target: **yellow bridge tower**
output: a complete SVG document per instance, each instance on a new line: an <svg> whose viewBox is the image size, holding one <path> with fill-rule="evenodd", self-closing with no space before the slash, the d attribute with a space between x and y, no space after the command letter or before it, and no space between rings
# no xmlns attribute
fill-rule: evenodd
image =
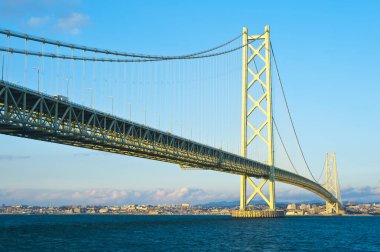
<svg viewBox="0 0 380 252"><path fill-rule="evenodd" d="M274 163L273 127L272 104L271 69L270 50L270 31L269 26L265 26L265 32L261 35L248 35L248 31L246 27L243 28L242 43L243 43L242 58L242 106L241 129L241 155L247 158L247 151L249 146L253 145L253 140L259 138L267 148L266 161L268 165L272 166L271 173L268 178L263 179L261 183L257 184L249 177L245 175L241 175L240 195L240 206L239 211L233 211L233 217L278 217L283 215L283 211L275 211L275 186ZM268 204L269 210L264 211L248 210L247 207L251 201L255 196L259 196ZM250 91L259 84L262 94L256 98ZM268 182L269 184L269 198L262 191L263 186ZM247 181L253 188L253 193L247 198ZM261 116L257 116L257 111L261 111ZM260 122L259 126L256 126L255 122ZM260 64L256 64L256 59L258 60Z"/></svg>
<svg viewBox="0 0 380 252"><path fill-rule="evenodd" d="M327 153L326 154L325 167L326 177L326 181L325 186L326 190L330 192L332 194L341 202L340 188L339 183L337 170L336 153L331 154ZM344 209L339 209L339 205L338 202L334 203L329 203L331 202L326 201L326 213L329 214L339 214L339 210L343 210Z"/></svg>

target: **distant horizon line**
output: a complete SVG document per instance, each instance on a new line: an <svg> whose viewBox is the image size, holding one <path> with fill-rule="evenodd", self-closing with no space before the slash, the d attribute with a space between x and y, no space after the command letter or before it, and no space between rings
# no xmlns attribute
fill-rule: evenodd
<svg viewBox="0 0 380 252"><path fill-rule="evenodd" d="M219 201L217 202L212 202L197 204L191 204L186 202L180 203L172 203L152 204L148 203L140 204L136 203L124 204L66 204L58 205L54 204L48 205L41 205L19 204L9 204L1 203L0 207L60 207L118 207L135 205L138 206L181 206L185 204L194 207L239 207L239 201ZM287 201L281 202L277 202L276 205L280 205L282 206L292 204L300 205L302 204L313 205L311 204L322 205L326 203L322 201L303 201L293 202ZM380 201L343 201L343 205L354 204L380 204ZM264 201L260 202L255 202L250 206L264 206L266 205Z"/></svg>

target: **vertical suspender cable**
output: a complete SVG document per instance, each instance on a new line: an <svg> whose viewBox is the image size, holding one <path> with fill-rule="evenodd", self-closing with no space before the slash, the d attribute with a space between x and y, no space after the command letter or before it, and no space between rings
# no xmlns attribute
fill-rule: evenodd
<svg viewBox="0 0 380 252"><path fill-rule="evenodd" d="M179 95L178 76L179 62L180 61L176 60L174 76L175 76L174 80L175 90L176 97L175 99L176 103L175 108L175 119L174 126L177 133L175 134L180 134L177 132L179 132L178 128L179 124L179 119L178 121L179 115L178 111L179 103Z"/></svg>
<svg viewBox="0 0 380 252"><path fill-rule="evenodd" d="M162 130L161 125L161 117L160 119L163 104L162 100L165 95L165 93L162 85L161 84L160 80L162 80L161 70L161 66L157 61L155 62L157 69L157 76L156 78L158 91L157 102L157 107L158 115L157 113L158 119L158 127L161 131Z"/></svg>
<svg viewBox="0 0 380 252"><path fill-rule="evenodd" d="M200 59L199 62L197 69L198 74L197 83L198 81L199 91L199 102L200 110L199 120L200 120L199 124L200 142L204 143L203 135L203 131L202 130L204 125L203 124L203 115L204 111L203 104L203 92L201 91L202 89L202 74L203 60L205 59Z"/></svg>
<svg viewBox="0 0 380 252"><path fill-rule="evenodd" d="M10 52L9 55L8 70L9 68L9 76L8 81L12 81L12 54L14 53ZM7 35L8 39L8 50L9 52L10 40L10 35Z"/></svg>
<svg viewBox="0 0 380 252"><path fill-rule="evenodd" d="M148 91L147 85L149 73L149 69L147 65L145 63L143 69L142 82L141 91L141 95L144 105L144 125L148 126L147 125L147 119L148 101Z"/></svg>
<svg viewBox="0 0 380 252"><path fill-rule="evenodd" d="M205 108L204 104L204 100L205 92L203 92L203 88L204 66L204 60L206 60L202 58L200 64L201 62L199 69L199 73L200 91L200 95L201 113L200 120L201 129L200 127L201 136L201 140L204 144L205 142L205 135L203 130L205 125L204 124L204 116L206 108Z"/></svg>
<svg viewBox="0 0 380 252"><path fill-rule="evenodd" d="M172 85L172 81L174 74L170 75L170 73L174 73L173 68L174 61L169 61L168 64L168 69L166 70L167 86L167 93L170 94L171 99L170 102L173 101L175 107L175 90L173 86ZM167 109L170 110L170 129L171 133L173 133L174 115L175 117L174 111L174 107L171 107L169 101L167 101Z"/></svg>
<svg viewBox="0 0 380 252"><path fill-rule="evenodd" d="M131 88L129 106L129 117L131 121L132 119L132 104L135 99L136 95L135 97L133 88L134 84L134 65L136 64L132 63L131 64L131 72L130 76L131 80L130 83L131 87L129 88Z"/></svg>
<svg viewBox="0 0 380 252"><path fill-rule="evenodd" d="M210 140L214 147L217 148L216 143L216 136L218 133L218 124L217 126L218 118L218 113L216 104L218 103L216 102L217 96L217 92L218 92L216 84L216 77L217 79L216 72L216 57L212 57L211 59L212 65L211 77L209 80L209 82L213 85L209 85L209 87L208 88L210 93L212 93L213 101L213 103L211 107L212 109L210 112L210 114L214 114L214 131Z"/></svg>
<svg viewBox="0 0 380 252"><path fill-rule="evenodd" d="M99 74L100 72L99 79L99 84L98 82L99 88L99 99L100 103L99 107L103 109L105 109L104 108L105 90L104 90L105 70L105 62L99 62Z"/></svg>
<svg viewBox="0 0 380 252"><path fill-rule="evenodd" d="M89 91L90 91L90 99L91 107L93 110L94 106L93 104L94 96L93 98L94 94L94 90L96 83L96 69L97 63L98 62L94 61L92 63L92 80L91 87ZM94 51L94 58L96 58L96 54Z"/></svg>
<svg viewBox="0 0 380 252"><path fill-rule="evenodd" d="M86 62L87 61L83 60L83 71L82 88L82 105L85 105L86 99L85 100L86 96L85 94L86 90ZM83 57L85 57L86 53L85 49L84 51L83 49Z"/></svg>
<svg viewBox="0 0 380 252"><path fill-rule="evenodd" d="M53 57L51 57L50 60L50 81L48 86L52 87L50 89L50 91L53 95L54 89L53 87L54 85L53 71L54 65Z"/></svg>
<svg viewBox="0 0 380 252"><path fill-rule="evenodd" d="M184 132L184 126L183 122L184 118L183 110L184 104L184 99L183 95L184 87L184 79L183 66L183 62L184 61L180 60L180 94L181 92L180 99L181 97L180 103L181 101L180 106L181 122L181 135L183 138Z"/></svg>
<svg viewBox="0 0 380 252"><path fill-rule="evenodd" d="M44 83L45 69L45 65L44 58L46 58L42 56L41 59L42 57L41 61L42 59L42 75L43 77L41 79L41 90L43 93L44 87ZM44 51L45 43L42 43L41 50L42 54L44 54Z"/></svg>
<svg viewBox="0 0 380 252"><path fill-rule="evenodd" d="M73 83L76 83L76 60L72 60L72 79ZM78 93L76 89L77 85L73 85L73 91L74 89L73 95L73 99L75 99L77 95L77 93ZM71 48L71 53L73 57L74 55L74 50L75 49Z"/></svg>
<svg viewBox="0 0 380 252"><path fill-rule="evenodd" d="M143 67L143 63L138 65L139 66L137 70L137 90L138 98L137 102L138 104L137 111L138 109L137 116L141 117L140 118L140 122L144 123L143 117L144 119L143 111L144 111L142 99L141 93L142 79L141 74L142 76ZM141 118L142 115L142 120Z"/></svg>
<svg viewBox="0 0 380 252"><path fill-rule="evenodd" d="M27 82L28 76L27 77L28 65L28 57L27 59L28 53L28 39L25 39L25 49L24 66L24 84L26 88L28 86Z"/></svg>
<svg viewBox="0 0 380 252"><path fill-rule="evenodd" d="M119 74L119 68L120 66L118 62L115 63L116 71L116 92L115 97L116 95L116 101L115 106L116 104L115 114L117 114L119 110L120 104L120 89L119 76L120 72ZM117 56L117 61L119 57L120 56Z"/></svg>
<svg viewBox="0 0 380 252"><path fill-rule="evenodd" d="M139 83L140 81L139 90L139 98L141 105L140 107L142 108L141 111L142 117L142 121L145 126L146 124L146 105L144 97L143 89L145 78L144 79L145 71L145 65L144 62L141 66L141 70L139 76Z"/></svg>
<svg viewBox="0 0 380 252"><path fill-rule="evenodd" d="M103 82L102 87L103 91L102 93L103 107L104 111L108 111L108 109L107 105L109 93L108 92L108 66L109 62L103 62Z"/></svg>
<svg viewBox="0 0 380 252"><path fill-rule="evenodd" d="M276 131L279 137L280 142L290 163L294 171L298 174L298 172L288 152L282 137L280 133L276 122L274 118L272 118L273 120L273 124ZM253 61L256 71L257 72L258 72L258 68L255 59L251 60ZM263 93L265 92L264 88L260 85Z"/></svg>
<svg viewBox="0 0 380 252"><path fill-rule="evenodd" d="M153 122L156 126L157 128L157 109L159 105L157 102L158 99L157 98L159 97L158 90L156 90L157 86L157 62L154 62L154 69L153 83L153 93L154 97L153 106L153 112L154 120Z"/></svg>
<svg viewBox="0 0 380 252"><path fill-rule="evenodd" d="M56 95L60 94L59 93L59 81L58 76L59 78L58 74L59 76L59 62L60 64L59 58L56 58L56 66L55 71L56 87ZM57 45L57 55L59 55L59 49L60 49L59 45Z"/></svg>
<svg viewBox="0 0 380 252"><path fill-rule="evenodd" d="M136 115L137 115L139 121L142 122L144 121L142 119L141 121L142 110L141 93L141 74L142 68L140 67L142 64L143 63L139 64L138 64L136 76L136 85L137 91L136 89L137 104L136 111L137 111Z"/></svg>
<svg viewBox="0 0 380 252"><path fill-rule="evenodd" d="M152 115L152 101L154 94L154 90L152 87L152 65L150 61L147 63L146 86L145 91L144 93L146 97L147 109L147 119L148 121L146 123L150 125L149 120L150 122L151 121Z"/></svg>
<svg viewBox="0 0 380 252"><path fill-rule="evenodd" d="M203 130L203 116L204 110L203 105L203 101L202 82L202 75L203 59L199 59L201 60L198 60L197 70L198 74L197 81L199 89L198 88L199 104L199 111L200 111L198 128L200 137L200 142L204 143L203 133L202 128Z"/></svg>
<svg viewBox="0 0 380 252"><path fill-rule="evenodd" d="M191 62L192 61L185 61L186 65L185 66L185 91L184 95L185 99L185 108L184 106L185 119L184 123L189 132L190 129L191 131L191 126L189 123L189 101L191 97L189 91L190 82L189 84L189 66ZM189 133L187 133L187 137L189 137Z"/></svg>
<svg viewBox="0 0 380 252"><path fill-rule="evenodd" d="M155 105L156 105L155 100L156 102L156 98L157 92L156 94L155 76L155 62L150 62L151 75L150 78L150 86L153 91L152 93L151 104L150 118L151 124L152 125L157 128L157 123L156 118L157 118L156 114L156 110Z"/></svg>
<svg viewBox="0 0 380 252"><path fill-rule="evenodd" d="M62 72L61 76L62 90L62 94L66 96L67 98L68 96L68 92L65 92L65 87L67 87L66 91L67 89L68 91L68 79L66 75L65 77L65 69L66 63L65 59L61 59L62 63Z"/></svg>
<svg viewBox="0 0 380 252"><path fill-rule="evenodd" d="M123 96L122 95L123 103L122 101L123 110L123 114L126 118L127 113L126 112L126 108L127 92L127 82L126 77L127 65L125 61L123 64L123 92L122 90Z"/></svg>
<svg viewBox="0 0 380 252"><path fill-rule="evenodd" d="M10 42L10 37L11 36L7 35L7 44L8 52L6 53L7 55L7 66L6 70L7 68L6 80L8 81L10 80L9 77L10 60L10 57L11 53L9 52ZM4 62L3 63L4 65Z"/></svg>
<svg viewBox="0 0 380 252"><path fill-rule="evenodd" d="M183 61L179 60L179 93L180 93L179 97L180 101L179 107L180 113L179 111L180 117L179 115L180 123L180 132L182 138L183 136L183 115L182 111L183 103L183 82L182 77L183 79L182 66L182 62Z"/></svg>
<svg viewBox="0 0 380 252"><path fill-rule="evenodd" d="M69 78L70 78L72 83L71 92L71 96L74 101L75 97L75 88L76 84L75 86L74 75L74 68L73 63L74 65L74 60L71 59L69 62L69 66L68 66L70 69L69 74ZM70 51L71 57L75 56L73 54L73 49L74 48L70 47Z"/></svg>
<svg viewBox="0 0 380 252"><path fill-rule="evenodd" d="M284 98L286 107L287 109L288 115L290 119L293 131L296 138L297 143L302 156L308 170L310 174L316 183L318 183L311 171L302 149L300 143L293 121L288 104L284 90L281 78L279 72L277 63L272 45L272 43L270 47L274 62L275 64L277 76L279 80L281 88L282 93Z"/></svg>

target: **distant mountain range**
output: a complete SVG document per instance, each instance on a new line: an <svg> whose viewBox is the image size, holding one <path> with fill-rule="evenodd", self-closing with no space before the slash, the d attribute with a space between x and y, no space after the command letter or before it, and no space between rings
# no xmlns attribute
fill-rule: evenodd
<svg viewBox="0 0 380 252"><path fill-rule="evenodd" d="M195 205L197 206L208 207L235 207L240 205L240 201L221 201L219 202L212 202L200 204ZM293 202L295 201L289 202L285 201L281 202L276 202L276 206L286 206L290 204L296 203L297 205L302 204L323 204L326 202L322 200L304 200L306 201L301 201ZM266 205L266 202L263 200L258 200L260 201L255 201L251 203L254 205ZM375 203L376 204L380 204L380 202L366 202L362 201L364 202L355 202L353 203L360 204L371 204ZM343 201L344 206L345 205L352 201Z"/></svg>
<svg viewBox="0 0 380 252"><path fill-rule="evenodd" d="M222 201L220 202L212 202L200 204L195 205L197 206L212 207L233 207L241 205L239 201ZM295 203L298 204L323 204L324 202L325 201L312 200L308 200L310 201L292 202L276 202L276 206L286 206L289 204ZM266 205L266 202L263 200L258 200L260 201L255 201L251 203L254 205Z"/></svg>

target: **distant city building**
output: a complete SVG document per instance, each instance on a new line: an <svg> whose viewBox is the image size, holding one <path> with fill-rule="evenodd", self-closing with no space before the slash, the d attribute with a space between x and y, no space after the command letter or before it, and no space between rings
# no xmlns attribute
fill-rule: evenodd
<svg viewBox="0 0 380 252"><path fill-rule="evenodd" d="M288 204L287 209L288 210L296 210L297 208L295 203L291 204Z"/></svg>
<svg viewBox="0 0 380 252"><path fill-rule="evenodd" d="M152 215L231 215L232 211L238 209L238 206L234 207L222 207L192 206L186 202L179 205L160 205L156 206L148 205L136 205L136 204L121 206L73 206L51 207L44 207L20 205L7 206L3 204L0 208L0 214L118 214L139 215L143 215L147 214ZM320 215L327 215L326 211L325 204L318 205L302 204L298 205L293 203L278 209L285 210L287 216ZM380 204L356 204L351 202L351 203L345 206L346 213L340 213L343 214L366 215L380 215ZM261 209L266 209L266 205L251 205L247 207L252 210Z"/></svg>
<svg viewBox="0 0 380 252"><path fill-rule="evenodd" d="M99 209L99 213L108 213L108 211L109 211L107 207Z"/></svg>

